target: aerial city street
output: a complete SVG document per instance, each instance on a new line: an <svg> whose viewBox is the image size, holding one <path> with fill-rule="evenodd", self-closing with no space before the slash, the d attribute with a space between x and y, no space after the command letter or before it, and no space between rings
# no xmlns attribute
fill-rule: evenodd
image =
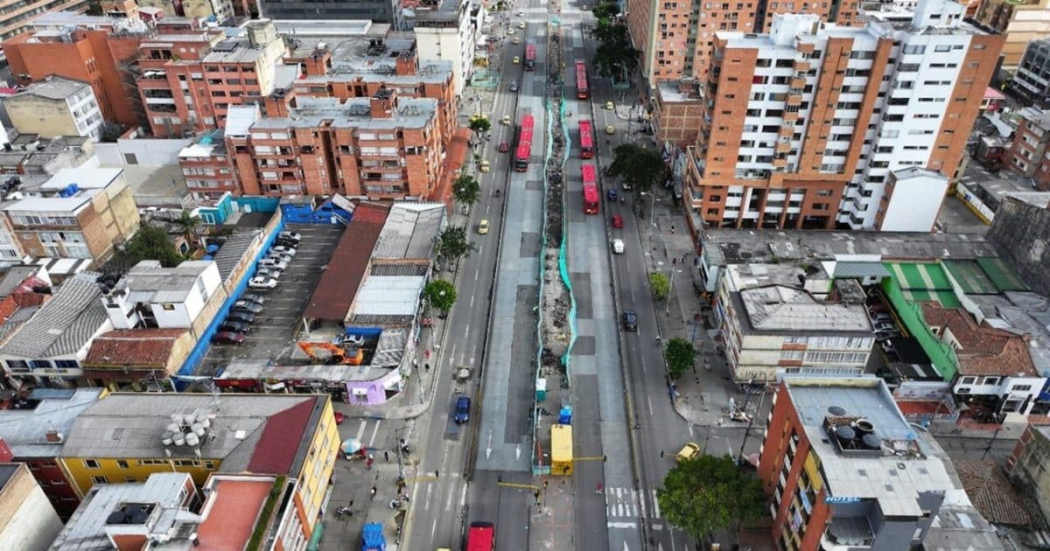
<svg viewBox="0 0 1050 551"><path fill-rule="evenodd" d="M532 0L85 0L62 4L25 0L26 10L0 10L0 182L0 550L588 550L1010 550L1050 548L1050 170L1050 30L1031 30L1050 5L1032 0L767 2Z"/></svg>

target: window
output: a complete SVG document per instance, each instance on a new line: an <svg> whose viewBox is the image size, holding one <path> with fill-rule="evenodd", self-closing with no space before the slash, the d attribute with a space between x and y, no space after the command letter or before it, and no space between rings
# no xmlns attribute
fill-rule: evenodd
<svg viewBox="0 0 1050 551"><path fill-rule="evenodd" d="M166 311L172 311L175 309L175 305L171 303L167 303L163 304L163 309Z"/></svg>
<svg viewBox="0 0 1050 551"><path fill-rule="evenodd" d="M89 459L85 459L84 462L85 467L91 469L98 469L101 467L100 466L97 460Z"/></svg>
<svg viewBox="0 0 1050 551"><path fill-rule="evenodd" d="M1000 381L1001 377L985 377L982 382L982 384L987 385L998 385Z"/></svg>
<svg viewBox="0 0 1050 551"><path fill-rule="evenodd" d="M975 384L976 380L976 377L970 376L966 377L963 377L961 383L967 385L971 385Z"/></svg>
<svg viewBox="0 0 1050 551"><path fill-rule="evenodd" d="M1032 390L1031 389L1031 385L1016 385L1010 388L1010 390L1019 392Z"/></svg>
<svg viewBox="0 0 1050 551"><path fill-rule="evenodd" d="M117 460L117 466L122 469L128 469L129 465L127 461L125 460Z"/></svg>
<svg viewBox="0 0 1050 551"><path fill-rule="evenodd" d="M104 476L92 476L91 479L93 484L108 484L109 482L108 477Z"/></svg>

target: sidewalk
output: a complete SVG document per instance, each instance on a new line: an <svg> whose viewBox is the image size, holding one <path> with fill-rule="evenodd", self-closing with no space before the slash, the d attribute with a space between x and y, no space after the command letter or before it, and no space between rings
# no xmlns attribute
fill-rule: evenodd
<svg viewBox="0 0 1050 551"><path fill-rule="evenodd" d="M651 240L643 230L643 245L651 250L649 270L663 272L666 276L674 269L673 286L670 296L665 302L657 303L658 323L665 343L670 338L680 337L692 341L697 352L697 358L692 371L675 382L676 394L673 405L677 413L688 422L700 426L721 426L728 423L727 416L731 398L743 405L745 394L732 382L724 357L716 351L714 339L716 323L713 313L699 297L697 290L703 288L696 264L696 249L688 230L685 214L680 207L674 206L664 190L657 190L652 222L645 219L653 233Z"/></svg>

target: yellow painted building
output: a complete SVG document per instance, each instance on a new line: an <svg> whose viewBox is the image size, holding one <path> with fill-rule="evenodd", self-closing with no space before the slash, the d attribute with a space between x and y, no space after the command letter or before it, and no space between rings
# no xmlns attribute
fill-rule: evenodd
<svg viewBox="0 0 1050 551"><path fill-rule="evenodd" d="M174 471L190 474L197 485L202 486L213 472L285 475L296 480L294 496L300 522L308 535L313 530L335 462L340 443L330 395L277 394L222 394L214 397L210 394L168 393L114 393L84 411L67 434L58 462L80 498L96 483L143 482L153 473Z"/></svg>

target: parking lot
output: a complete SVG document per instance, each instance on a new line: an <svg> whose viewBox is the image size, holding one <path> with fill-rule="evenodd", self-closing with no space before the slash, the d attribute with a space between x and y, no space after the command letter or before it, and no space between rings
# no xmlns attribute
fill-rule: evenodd
<svg viewBox="0 0 1050 551"><path fill-rule="evenodd" d="M294 257L280 277L278 286L271 290L248 289L245 293L253 293L266 298L261 310L253 320L242 344L238 345L212 344L201 365L198 375L211 375L234 359L264 359L282 363L290 359L295 341L292 336L301 319L301 315L320 278L323 269L328 262L346 226L338 225L287 225L284 230L297 232L303 236Z"/></svg>

